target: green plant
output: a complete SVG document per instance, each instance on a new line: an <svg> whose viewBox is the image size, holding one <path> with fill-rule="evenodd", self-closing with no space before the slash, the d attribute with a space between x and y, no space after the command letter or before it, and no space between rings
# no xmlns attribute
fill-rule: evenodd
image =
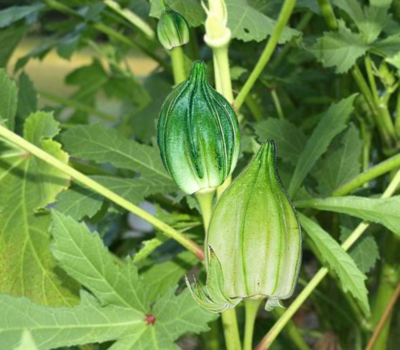
<svg viewBox="0 0 400 350"><path fill-rule="evenodd" d="M339 0L297 1L210 0L203 4L197 0L170 0L170 6L185 17L190 27L190 42L166 51L157 40L156 29L161 10L159 0L118 1L44 0L35 3L17 2L0 10L0 67L0 121L0 349L52 349L66 347L82 349L165 349L188 348L184 340L191 339L197 349L307 349L329 345L346 349L390 350L397 349L400 283L400 198L397 194L400 181L399 2L395 0ZM266 139L276 141L280 178L296 208L303 231L303 260L297 290L285 304L287 310L276 308L271 314L263 310L265 300L248 300L218 315L197 306L183 280L184 274L204 274L204 233L216 200L247 165ZM218 188L199 191L193 197L180 191L163 166L156 140L156 126L163 101L175 86L187 79L192 62L200 59L208 64L208 81L232 105L238 117L241 137L241 150L235 172ZM74 87L73 93L58 92L52 75L50 85L39 90L25 71L32 60L46 58L53 49L60 57L75 62L74 52L88 52L93 62L79 66L66 76L65 83ZM36 34L46 38L11 65L10 57L23 38ZM139 55L155 67L144 77L134 73L130 61ZM134 215L153 225L150 233L131 234ZM143 201L151 203L154 215L142 208ZM111 109L104 108L104 101L114 103ZM311 328L309 318L318 320Z"/></svg>

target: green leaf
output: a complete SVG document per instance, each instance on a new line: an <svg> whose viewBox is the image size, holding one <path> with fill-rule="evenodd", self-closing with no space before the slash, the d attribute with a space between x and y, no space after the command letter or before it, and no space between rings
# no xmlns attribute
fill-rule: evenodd
<svg viewBox="0 0 400 350"><path fill-rule="evenodd" d="M168 291L173 287L177 285L180 280L190 268L198 262L198 261L191 252L184 252L179 254L171 260L161 263L152 265L141 275L146 285L149 289L147 295L148 299L154 301L161 295Z"/></svg>
<svg viewBox="0 0 400 350"><path fill-rule="evenodd" d="M64 270L88 289L98 298L103 305L109 304L121 307L134 309L139 311L146 312L148 306L146 299L146 290L140 281L136 269L133 264L129 263L119 266L115 263L97 233L90 233L86 226L82 223L78 223L71 218L65 216L54 210L52 212L52 224L51 232L54 238L55 242L52 248L52 252Z"/></svg>
<svg viewBox="0 0 400 350"><path fill-rule="evenodd" d="M0 40L1 44L0 51L0 67L6 67L8 62L16 47L25 35L29 27L23 25L19 25L14 25L4 29L0 29Z"/></svg>
<svg viewBox="0 0 400 350"><path fill-rule="evenodd" d="M400 35L396 34L394 35L388 36L388 37L382 40L373 43L372 47L377 50L378 50L384 55L387 57L391 57L397 55L400 51Z"/></svg>
<svg viewBox="0 0 400 350"><path fill-rule="evenodd" d="M0 291L19 296L26 296L39 303L51 305L72 305L76 299L76 286L63 272L56 268L56 264L48 248L50 237L48 230L50 219L44 208L55 201L57 194L69 185L69 177L52 166L21 150L0 145L1 154L0 183L0 268L3 272L0 276ZM59 125L49 113L37 112L29 117L26 121L24 129L24 136L26 140L34 144L61 161L67 163L68 155L61 150L61 145L51 139L58 134Z"/></svg>
<svg viewBox="0 0 400 350"><path fill-rule="evenodd" d="M355 23L362 35L362 36L366 43L371 43L376 40L386 25L391 20L391 16L388 14L388 10L391 4L385 4L382 2L375 6L372 2L370 6L362 7L360 3L356 0L334 0L334 4L346 12Z"/></svg>
<svg viewBox="0 0 400 350"><path fill-rule="evenodd" d="M345 292L349 292L360 301L362 307L367 314L371 313L368 301L368 292L365 285L366 276L359 270L354 262L351 258L335 240L324 230L317 224L303 214L299 213L300 222L303 228L304 228L319 250L324 260L328 265L330 269L334 271L338 276L341 282L342 288Z"/></svg>
<svg viewBox="0 0 400 350"><path fill-rule="evenodd" d="M0 28L6 27L17 21L35 13L36 13L45 8L45 5L40 3L36 3L31 5L25 6L16 6L8 7L7 9L0 11Z"/></svg>
<svg viewBox="0 0 400 350"><path fill-rule="evenodd" d="M118 168L126 169L138 172L147 179L162 180L166 183L173 183L172 179L164 168L158 149L129 140L119 135L117 131L105 127L101 125L96 124L87 126L79 126L71 129L62 135L62 140L67 150L76 157L101 163L109 163Z"/></svg>
<svg viewBox="0 0 400 350"><path fill-rule="evenodd" d="M156 129L157 121L160 111L160 109L165 99L171 91L171 82L158 72L157 74L151 74L143 80L143 85L151 97L151 101L145 106L134 112L132 116L129 120L132 126L132 130L135 136L139 138L139 140L145 143L152 138L156 136Z"/></svg>
<svg viewBox="0 0 400 350"><path fill-rule="evenodd" d="M108 97L113 98L117 98L126 101L130 104L132 104L140 109L145 107L150 103L151 99L146 89L146 85L141 83L132 73L129 69L122 69L118 64L110 64L110 76L103 88ZM151 119L147 114L145 119ZM160 93L159 89L156 93ZM158 116L158 112L154 115ZM140 123L144 121L142 119ZM170 92L170 85L169 90Z"/></svg>
<svg viewBox="0 0 400 350"><path fill-rule="evenodd" d="M262 13L260 10L250 4L248 0L225 0L228 12L228 26L231 30L233 38L242 40L246 42L255 40L255 41L259 42L265 39L272 34L276 26L276 21ZM285 43L295 36L301 35L300 31L287 27L283 31L281 36L279 39L279 43Z"/></svg>
<svg viewBox="0 0 400 350"><path fill-rule="evenodd" d="M37 110L37 93L32 82L28 76L24 71L20 76L19 79L18 102L17 114L19 119L23 120L31 114Z"/></svg>
<svg viewBox="0 0 400 350"><path fill-rule="evenodd" d="M171 8L176 11L180 13L187 21L191 27L197 27L203 24L205 20L206 16L205 12L201 5L200 1L196 0L170 0L166 1ZM161 12L161 6L159 0L150 0L151 8L150 15L151 17L160 18Z"/></svg>
<svg viewBox="0 0 400 350"><path fill-rule="evenodd" d="M108 82L109 78L102 64L99 60L95 59L90 65L82 66L75 70L66 77L65 82L69 85L75 85L79 86L79 90L70 97L82 102L93 102L93 100L98 91Z"/></svg>
<svg viewBox="0 0 400 350"><path fill-rule="evenodd" d="M126 309L130 311L132 320L138 319L145 325L146 316L150 315L155 318L155 322L144 327L140 323L129 331L129 336L120 338L111 348L128 350L147 349L159 349L162 344L162 349L178 349L172 343L180 336L188 332L199 332L208 330L207 323L215 319L216 315L208 312L196 304L187 289L176 297L175 288L171 289L157 300L154 304L150 302L147 287L137 274L137 270L130 260L125 263L117 264L108 252L98 234L89 232L86 226L53 210L53 224L52 231L55 242L52 249L62 267L84 285L88 290L92 291L104 307L100 310L109 310L109 305L122 311L122 317L115 323L111 323L110 329L117 331L118 327L114 328L118 324L121 336L126 334L126 324L133 325L131 321L127 321L123 318ZM104 338L88 340L85 337L85 342L99 342ZM80 321L84 332L86 321ZM72 345L64 343L57 346Z"/></svg>
<svg viewBox="0 0 400 350"><path fill-rule="evenodd" d="M25 330L26 331L23 331L21 340L20 344L13 350L38 350L37 346L32 337L31 333Z"/></svg>
<svg viewBox="0 0 400 350"><path fill-rule="evenodd" d="M363 273L367 273L375 266L378 259L380 258L379 249L375 239L372 235L367 233L357 240L349 250L350 255L353 259L359 268ZM353 217L348 216L340 214L340 219L341 224L340 229L340 238L341 242L344 242L356 228L359 224L360 220Z"/></svg>
<svg viewBox="0 0 400 350"><path fill-rule="evenodd" d="M364 41L360 34L351 32L348 28L346 28L343 22L339 20L339 29L335 32L325 32L323 36L319 38L314 46L308 49L324 67L336 67L335 72L339 74L345 73L356 63L357 59L363 56L368 51L369 47Z"/></svg>
<svg viewBox="0 0 400 350"><path fill-rule="evenodd" d="M91 218L101 209L103 202L102 196L94 192L84 188L76 186L66 191L61 192L57 197L56 202L56 207L57 211L73 218L76 220L80 220L85 217Z"/></svg>
<svg viewBox="0 0 400 350"><path fill-rule="evenodd" d="M174 350L179 350L180 348L171 342L188 332L195 333L199 333L209 330L206 323L217 319L218 315L209 312L195 303L188 289L176 297L172 289L170 292L156 302L153 309L153 314L156 320L154 326L145 328L147 329L139 338L134 334L119 341L112 346L109 350L144 350L151 349Z"/></svg>
<svg viewBox="0 0 400 350"><path fill-rule="evenodd" d="M369 236L362 237L357 241L354 247L350 251L350 255L356 263L362 273L368 273L375 265L377 261L380 257L379 250L378 246L373 236L367 235Z"/></svg>
<svg viewBox="0 0 400 350"><path fill-rule="evenodd" d="M392 65L397 68L398 72L399 75L400 71L400 51L399 53L392 57L386 59L386 62L390 63Z"/></svg>
<svg viewBox="0 0 400 350"><path fill-rule="evenodd" d="M278 119L270 118L255 125L255 130L260 142L264 141L268 139L273 139L277 147L277 156L290 163L296 165L301 153L307 142L307 138L301 130L288 121Z"/></svg>
<svg viewBox="0 0 400 350"><path fill-rule="evenodd" d="M340 140L340 147L328 151L325 156L324 159L317 163L314 175L318 182L318 192L323 195L328 195L347 181L357 176L360 172L361 165L360 162L360 158L362 151L362 141L359 136L359 132L355 126L352 124Z"/></svg>
<svg viewBox="0 0 400 350"><path fill-rule="evenodd" d="M17 89L15 82L8 76L4 69L0 69L0 84L1 88L0 99L0 123L4 122L8 129L14 130L15 115L17 110L17 100L18 96Z"/></svg>
<svg viewBox="0 0 400 350"><path fill-rule="evenodd" d="M21 333L25 330L29 331L39 350L48 350L66 346L71 346L90 343L110 341L132 334L144 333L146 329L146 324L142 314L132 309L127 309L113 306L103 307L91 296L84 292L81 296L81 304L72 308L53 308L40 306L25 298L17 298L4 294L0 294L0 312L2 316L0 320L2 350L12 350L19 344Z"/></svg>
<svg viewBox="0 0 400 350"><path fill-rule="evenodd" d="M400 236L400 196L382 199L376 199L353 196L347 196L345 197L331 197L323 199L315 199L305 200L304 202L300 201L295 205L298 207L307 207L325 211L331 211L345 214L357 217L364 220L378 223L383 225L396 234Z"/></svg>
<svg viewBox="0 0 400 350"><path fill-rule="evenodd" d="M323 115L308 141L299 158L288 191L290 197L294 197L306 176L314 166L318 160L326 151L333 138L341 132L346 126L347 121L353 109L353 105L356 95L354 94L347 98L342 100L336 104L332 104L329 108Z"/></svg>
<svg viewBox="0 0 400 350"><path fill-rule="evenodd" d="M124 179L115 177L97 176L92 176L93 179L132 203L137 204L143 202L145 198L151 195L159 193L169 193L177 190L175 183L156 178L144 178Z"/></svg>

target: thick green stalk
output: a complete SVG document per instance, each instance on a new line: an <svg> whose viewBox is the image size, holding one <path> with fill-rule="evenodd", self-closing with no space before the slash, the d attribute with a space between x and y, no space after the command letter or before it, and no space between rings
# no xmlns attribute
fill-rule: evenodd
<svg viewBox="0 0 400 350"><path fill-rule="evenodd" d="M288 22L294 8L296 0L285 0L276 24L274 31L269 40L260 58L250 76L241 90L239 94L236 98L234 104L235 109L238 111L242 105L253 86L261 74L265 67L268 63L278 43L280 37L285 27Z"/></svg>
<svg viewBox="0 0 400 350"><path fill-rule="evenodd" d="M147 221L163 232L167 236L175 240L191 252L202 261L204 258L203 250L194 242L187 238L180 232L171 227L139 207L131 203L105 187L66 164L39 148L24 139L6 128L0 125L0 136L9 142L35 156L63 172L82 185L98 193L123 208Z"/></svg>
<svg viewBox="0 0 400 350"><path fill-rule="evenodd" d="M211 218L213 207L213 202L216 191L216 188L207 188L209 189L204 189L199 191L195 193L195 196L197 200L200 207L204 225L205 232L207 232L209 222Z"/></svg>
<svg viewBox="0 0 400 350"><path fill-rule="evenodd" d="M380 100L376 83L375 78L373 74L372 63L372 61L369 54L367 54L364 59L365 65L366 70L369 83L371 87L371 91L376 104L379 104Z"/></svg>
<svg viewBox="0 0 400 350"><path fill-rule="evenodd" d="M262 298L258 299L248 299L244 300L245 310L245 329L243 346L243 350L251 350L252 348L254 328L255 321L256 317Z"/></svg>
<svg viewBox="0 0 400 350"><path fill-rule="evenodd" d="M306 300L324 278L328 273L328 269L324 267L320 269L294 301L281 317L274 325L262 340L255 350L267 350L288 322ZM342 248L347 251L363 234L369 226L369 224L362 222L350 235L342 245ZM381 198L388 198L393 195L400 184L400 172L399 170L383 194Z"/></svg>
<svg viewBox="0 0 400 350"><path fill-rule="evenodd" d="M319 3L320 10L329 28L333 30L337 30L338 28L338 23L336 18L332 7L329 1L330 0L318 0L318 5Z"/></svg>
<svg viewBox="0 0 400 350"><path fill-rule="evenodd" d="M216 90L219 92L232 104L233 100L234 100L230 75L229 63L228 54L228 46L227 44L221 47L213 47L213 55L215 74Z"/></svg>
<svg viewBox="0 0 400 350"><path fill-rule="evenodd" d="M185 66L185 60L183 50L181 46L176 46L178 47L175 47L170 50L171 54L172 67L175 84L176 85L177 85L186 80L188 77L186 73Z"/></svg>
<svg viewBox="0 0 400 350"><path fill-rule="evenodd" d="M346 195L350 193L355 189L372 180L382 175L387 173L400 167L400 153L376 165L365 171L353 179L342 185L340 187L333 191L332 196L342 196Z"/></svg>
<svg viewBox="0 0 400 350"><path fill-rule="evenodd" d="M241 350L241 343L239 334L238 329L237 318L235 309L231 309L224 311L221 315L222 322L225 340L227 350Z"/></svg>

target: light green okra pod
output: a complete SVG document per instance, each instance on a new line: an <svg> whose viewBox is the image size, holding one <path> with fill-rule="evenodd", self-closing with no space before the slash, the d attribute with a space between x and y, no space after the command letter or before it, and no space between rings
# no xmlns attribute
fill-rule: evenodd
<svg viewBox="0 0 400 350"><path fill-rule="evenodd" d="M235 307L242 299L258 296L267 296L266 310L270 310L279 305L279 299L287 299L293 294L298 277L301 260L301 230L295 210L280 180L276 163L276 149L273 140L264 142L250 164L235 180L223 194L217 204L212 215L205 242L205 264L207 271L206 291L196 282L196 290L191 289L196 302L213 312L220 312Z"/></svg>

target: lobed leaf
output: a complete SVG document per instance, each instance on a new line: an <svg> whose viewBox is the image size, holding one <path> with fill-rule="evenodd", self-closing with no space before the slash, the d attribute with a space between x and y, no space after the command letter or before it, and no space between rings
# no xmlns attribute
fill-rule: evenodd
<svg viewBox="0 0 400 350"><path fill-rule="evenodd" d="M25 330L29 331L39 350L48 350L60 347L115 340L133 333L138 334L143 333L147 327L142 314L133 310L112 306L102 307L95 298L82 291L80 304L72 308L55 308L40 306L25 298L17 298L4 294L0 294L0 312L2 316L0 320L0 340L3 350L13 350L20 342L21 333Z"/></svg>
<svg viewBox="0 0 400 350"><path fill-rule="evenodd" d="M345 26L343 22L339 21L339 29L335 32L325 32L322 37L318 38L316 44L312 47L308 49L324 67L335 67L335 72L339 74L345 73L356 63L357 59L363 56L370 47L364 40L359 33L353 33Z"/></svg>
<svg viewBox="0 0 400 350"><path fill-rule="evenodd" d="M188 24L192 27L197 27L203 24L205 20L206 16L204 10L201 5L200 1L196 0L168 0L167 2L170 7L174 10L178 12L187 20ZM151 17L160 18L161 12L161 6L159 0L150 0L151 7L150 14Z"/></svg>
<svg viewBox="0 0 400 350"><path fill-rule="evenodd" d="M163 294L178 284L180 280L190 268L198 262L192 253L188 252L184 252L179 254L172 259L168 261L152 265L141 274L144 282L149 289L147 296L150 300L157 300L158 296Z"/></svg>
<svg viewBox="0 0 400 350"><path fill-rule="evenodd" d="M163 294L154 302L149 298L148 289L143 280L138 276L136 268L129 259L126 263L117 264L104 246L100 237L95 233L91 233L84 224L80 224L56 211L53 211L53 221L52 232L55 242L52 249L62 267L79 281L98 298L102 306L89 312L98 315L99 322L104 331L107 322L110 330L100 337L96 332L97 326L93 325L93 331L89 332L86 328L88 320L80 319L79 309L75 308L71 311L79 313L76 317L77 325L89 334L84 338L79 338L79 343L74 340L74 344L81 344L106 341L105 336L110 340L118 340L110 349L136 350L141 349L178 349L173 343L178 337L188 332L199 332L208 330L207 322L213 321L217 317L197 305L187 290L179 295L175 296L175 288L162 288ZM109 323L106 317L101 317L102 313L115 311L115 317ZM70 339L56 344L58 346L67 346L72 345ZM151 288L158 288L157 283L152 283ZM151 323L147 322L149 316L153 319ZM75 331L71 325L71 334ZM124 315L130 315L128 320Z"/></svg>
<svg viewBox="0 0 400 350"><path fill-rule="evenodd" d="M76 186L66 191L61 192L57 197L56 202L56 210L65 215L73 218L76 220L80 220L85 217L91 218L101 209L103 202L102 196L94 192L87 189Z"/></svg>
<svg viewBox="0 0 400 350"><path fill-rule="evenodd" d="M91 160L97 163L109 163L118 168L126 169L138 172L144 177L148 179L155 179L164 181L166 183L173 183L172 179L164 168L158 149L129 140L119 135L116 130L107 128L98 124L84 126L79 126L71 129L62 135L62 140L67 150L74 156L87 160Z"/></svg>
<svg viewBox="0 0 400 350"><path fill-rule="evenodd" d="M255 5L247 0L225 0L228 12L228 26L231 30L233 38L242 40L246 42L254 40L258 42L264 40L273 33L276 26L276 21L262 13ZM279 41L280 44L287 42L295 36L300 36L302 33L292 28L286 27L283 31Z"/></svg>
<svg viewBox="0 0 400 350"><path fill-rule="evenodd" d="M145 313L148 307L146 299L146 290L140 281L135 267L130 263L119 266L113 260L97 233L90 233L86 226L52 209L52 223L51 232L54 238L55 242L52 248L52 252L64 270L88 289L98 298L103 305L113 305L126 308L131 308Z"/></svg>
<svg viewBox="0 0 400 350"><path fill-rule="evenodd" d="M56 267L56 263L48 248L50 237L48 230L50 219L48 213L42 210L55 201L56 196L69 185L69 177L47 163L19 149L0 145L1 150L0 159L0 270L8 272L0 274L0 288L2 292L18 296L27 296L38 303L50 305L71 305L76 301L77 287L75 283ZM52 139L58 132L58 124L49 113L38 112L27 118L24 129L24 136L26 140L32 143L63 162L68 162L68 155L61 150L61 145Z"/></svg>

